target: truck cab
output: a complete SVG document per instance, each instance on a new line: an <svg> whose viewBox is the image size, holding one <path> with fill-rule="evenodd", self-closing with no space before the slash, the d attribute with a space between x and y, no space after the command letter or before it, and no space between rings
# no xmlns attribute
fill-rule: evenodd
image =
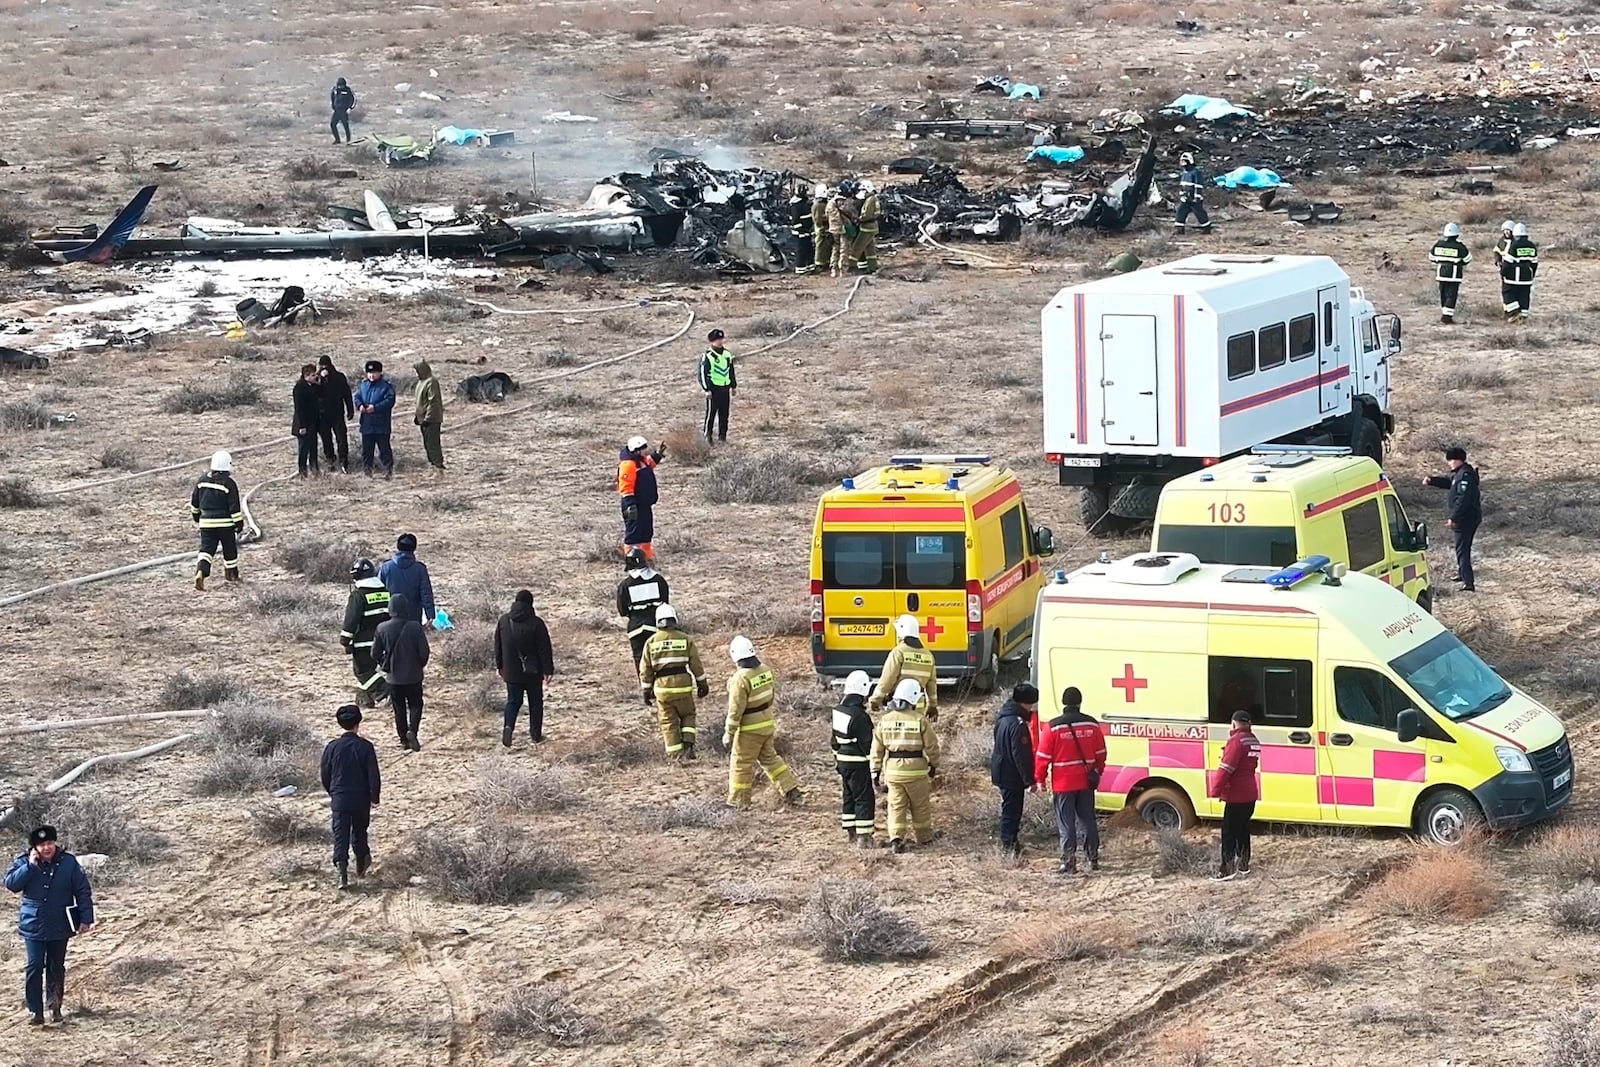
<svg viewBox="0 0 1600 1067"><path fill-rule="evenodd" d="M1342 448L1268 445L1166 483L1160 494L1151 541L1151 551L1194 554L1202 563L1281 567L1301 558L1320 554L1398 588L1425 610L1432 612L1431 582L1425 554L1428 538L1426 522L1411 522L1392 484L1377 463Z"/></svg>

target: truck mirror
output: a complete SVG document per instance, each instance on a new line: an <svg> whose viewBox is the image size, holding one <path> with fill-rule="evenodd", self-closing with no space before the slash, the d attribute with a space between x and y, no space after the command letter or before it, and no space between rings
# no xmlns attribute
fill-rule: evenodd
<svg viewBox="0 0 1600 1067"><path fill-rule="evenodd" d="M1428 527L1426 521L1418 521L1413 526L1412 533L1413 551L1422 551L1428 548Z"/></svg>
<svg viewBox="0 0 1600 1067"><path fill-rule="evenodd" d="M1402 322L1399 316L1395 315L1391 319L1389 334L1389 339L1398 344L1402 338Z"/></svg>
<svg viewBox="0 0 1600 1067"><path fill-rule="evenodd" d="M1042 557L1050 557L1054 554L1053 533L1049 527L1039 527L1034 530L1034 538L1036 553Z"/></svg>
<svg viewBox="0 0 1600 1067"><path fill-rule="evenodd" d="M1420 734L1420 716L1418 710L1408 708L1399 712L1397 716L1397 739L1404 744L1416 740Z"/></svg>

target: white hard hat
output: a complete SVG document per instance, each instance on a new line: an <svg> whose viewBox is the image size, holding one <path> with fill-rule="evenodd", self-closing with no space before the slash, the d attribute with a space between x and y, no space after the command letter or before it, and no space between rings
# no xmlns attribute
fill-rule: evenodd
<svg viewBox="0 0 1600 1067"><path fill-rule="evenodd" d="M1450 223L1445 226L1442 232L1442 236L1446 238L1454 238L1459 237L1461 233L1461 229L1459 225L1455 223Z"/></svg>
<svg viewBox="0 0 1600 1067"><path fill-rule="evenodd" d="M657 607L655 614L655 622L659 626L667 622L676 622L678 617L675 608L669 604L662 604Z"/></svg>
<svg viewBox="0 0 1600 1067"><path fill-rule="evenodd" d="M904 638L917 636L920 630L920 625L917 619L909 614L903 614L895 620L895 630L897 637Z"/></svg>
<svg viewBox="0 0 1600 1067"><path fill-rule="evenodd" d="M923 685L915 679L907 678L902 680L897 684L892 700L903 702L909 706L914 706L922 701L924 694Z"/></svg>
<svg viewBox="0 0 1600 1067"><path fill-rule="evenodd" d="M627 440L626 447L630 452L646 448L649 442L645 437L638 435L634 435Z"/></svg>
<svg viewBox="0 0 1600 1067"><path fill-rule="evenodd" d="M1509 231L1513 229L1516 224L1514 220L1508 219L1502 222L1501 229L1504 231Z"/></svg>
<svg viewBox="0 0 1600 1067"><path fill-rule="evenodd" d="M844 684L844 694L865 696L870 693L872 685L871 677L866 671L856 670L848 675Z"/></svg>
<svg viewBox="0 0 1600 1067"><path fill-rule="evenodd" d="M1514 237L1527 237L1529 233L1528 226L1524 223L1519 222L1514 225L1512 232Z"/></svg>
<svg viewBox="0 0 1600 1067"><path fill-rule="evenodd" d="M755 658L757 654L754 644L745 636L737 635L729 643L729 654L732 661L736 664L745 659Z"/></svg>
<svg viewBox="0 0 1600 1067"><path fill-rule="evenodd" d="M825 199L829 194L828 188L825 184L819 183L813 187L813 199Z"/></svg>
<svg viewBox="0 0 1600 1067"><path fill-rule="evenodd" d="M213 456L211 460L211 470L219 472L230 472L232 463L230 453L226 451L217 451Z"/></svg>
<svg viewBox="0 0 1600 1067"><path fill-rule="evenodd" d="M861 192L870 193L876 190L875 184L869 179L862 179L859 184L859 188Z"/></svg>
<svg viewBox="0 0 1600 1067"><path fill-rule="evenodd" d="M1180 155L1180 164L1186 165L1193 164L1195 160L1194 153L1186 152Z"/></svg>
<svg viewBox="0 0 1600 1067"><path fill-rule="evenodd" d="M857 199L861 199L864 200L868 194L868 190L859 187L855 195Z"/></svg>

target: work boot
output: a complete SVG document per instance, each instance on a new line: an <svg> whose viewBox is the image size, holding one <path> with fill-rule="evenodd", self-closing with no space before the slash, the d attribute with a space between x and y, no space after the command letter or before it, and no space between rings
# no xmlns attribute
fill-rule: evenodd
<svg viewBox="0 0 1600 1067"><path fill-rule="evenodd" d="M358 878L365 878L371 866L371 856L365 858L357 857L356 862L356 874Z"/></svg>
<svg viewBox="0 0 1600 1067"><path fill-rule="evenodd" d="M412 751L416 752L420 752L421 748L416 732L414 730L407 733L405 740L406 747Z"/></svg>
<svg viewBox="0 0 1600 1067"><path fill-rule="evenodd" d="M238 582L242 580L242 574L236 569L225 569L225 580L229 582Z"/></svg>
<svg viewBox="0 0 1600 1067"><path fill-rule="evenodd" d="M63 1016L59 1005L51 1007L50 1020L52 1023L59 1024L63 1022Z"/></svg>
<svg viewBox="0 0 1600 1067"><path fill-rule="evenodd" d="M1001 849L1002 855L1008 858L1020 858L1021 850L1019 842L1015 841L1004 841L1001 845Z"/></svg>
<svg viewBox="0 0 1600 1067"><path fill-rule="evenodd" d="M1216 873L1212 877L1213 880L1224 881L1233 879L1238 874L1232 860L1223 862Z"/></svg>
<svg viewBox="0 0 1600 1067"><path fill-rule="evenodd" d="M684 748L684 759L688 761L696 761L697 759L694 742L686 742Z"/></svg>
<svg viewBox="0 0 1600 1067"><path fill-rule="evenodd" d="M409 751L410 747L408 737L403 734L399 736L398 742L402 749Z"/></svg>
<svg viewBox="0 0 1600 1067"><path fill-rule="evenodd" d="M504 748L508 748L512 747L514 729L511 727L504 727L501 736L501 742Z"/></svg>
<svg viewBox="0 0 1600 1067"><path fill-rule="evenodd" d="M857 837L856 843L858 847L864 850L874 850L877 846L874 836L870 833L859 833Z"/></svg>
<svg viewBox="0 0 1600 1067"><path fill-rule="evenodd" d="M40 1026L44 1024L45 1020L43 1014L34 1014L30 1016L28 1025L33 1026Z"/></svg>
<svg viewBox="0 0 1600 1067"><path fill-rule="evenodd" d="M797 786L783 794L783 799L786 804L798 807L803 803L804 797L801 789Z"/></svg>
<svg viewBox="0 0 1600 1067"><path fill-rule="evenodd" d="M1088 857L1089 871L1098 871L1100 868L1100 862L1097 854Z"/></svg>
<svg viewBox="0 0 1600 1067"><path fill-rule="evenodd" d="M1440 320L1441 324L1448 325L1453 323L1453 317L1446 315L1441 315Z"/></svg>
<svg viewBox="0 0 1600 1067"><path fill-rule="evenodd" d="M197 591L205 592L206 586L205 584L206 580L205 576L197 574L194 580L194 586Z"/></svg>
<svg viewBox="0 0 1600 1067"><path fill-rule="evenodd" d="M843 830L845 831L847 838L847 842L853 845L857 843L857 837L859 836L856 830L852 828Z"/></svg>
<svg viewBox="0 0 1600 1067"><path fill-rule="evenodd" d="M349 886L348 864L336 864L337 874L337 883L336 888L341 891L348 890Z"/></svg>
<svg viewBox="0 0 1600 1067"><path fill-rule="evenodd" d="M890 840L890 847L893 853L898 854L902 854L906 852L906 847L902 839L897 838Z"/></svg>
<svg viewBox="0 0 1600 1067"><path fill-rule="evenodd" d="M545 735L541 732L532 735L532 741L536 744L541 744L546 740Z"/></svg>
<svg viewBox="0 0 1600 1067"><path fill-rule="evenodd" d="M1058 873L1064 875L1076 875L1078 871L1075 857L1064 858L1061 862L1058 868Z"/></svg>

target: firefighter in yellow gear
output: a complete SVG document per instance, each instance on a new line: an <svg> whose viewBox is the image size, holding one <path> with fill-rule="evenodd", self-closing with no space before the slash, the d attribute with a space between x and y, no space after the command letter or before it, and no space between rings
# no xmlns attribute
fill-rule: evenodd
<svg viewBox="0 0 1600 1067"><path fill-rule="evenodd" d="M839 277L845 268L849 258L849 251L859 232L855 223L859 213L858 203L853 198L854 184L849 178L840 182L828 204L826 211L827 224L834 250L829 258L830 276Z"/></svg>
<svg viewBox="0 0 1600 1067"><path fill-rule="evenodd" d="M812 204L810 208L813 246L813 261L811 265L800 269L800 273L814 273L828 270L833 260L838 233L829 226L829 201L832 193L825 184L814 185Z"/></svg>
<svg viewBox="0 0 1600 1067"><path fill-rule="evenodd" d="M662 604L655 613L656 631L645 644L639 663L641 693L645 706L655 703L667 756L671 759L695 759L696 727L696 698L709 695L709 688L696 645L690 637L679 628L676 610L669 604Z"/></svg>
<svg viewBox="0 0 1600 1067"><path fill-rule="evenodd" d="M755 766L759 765L788 804L799 804L803 798L799 784L789 765L776 753L775 680L772 670L762 664L751 640L741 635L730 641L729 654L737 669L728 682L728 710L723 740L730 753L729 788L728 803L735 808L749 809Z"/></svg>
<svg viewBox="0 0 1600 1067"><path fill-rule="evenodd" d="M869 709L875 713L882 709L904 679L912 679L918 682L922 695L919 710L925 712L930 721L937 721L937 676L933 654L922 645L917 618L905 613L895 620L895 629L899 641L887 657L876 687L869 701Z"/></svg>
<svg viewBox="0 0 1600 1067"><path fill-rule="evenodd" d="M850 258L858 269L873 274L878 269L877 254L877 239L882 212L879 198L874 184L870 180L862 179L856 195L860 203L858 221L859 233L851 250Z"/></svg>
<svg viewBox="0 0 1600 1067"><path fill-rule="evenodd" d="M893 852L904 852L908 826L913 840L918 845L930 844L937 836L932 825L931 786L940 758L938 742L934 727L917 707L923 695L922 687L915 679L907 678L899 683L885 713L877 721L874 729L870 764L876 786L888 793L887 833Z"/></svg>

